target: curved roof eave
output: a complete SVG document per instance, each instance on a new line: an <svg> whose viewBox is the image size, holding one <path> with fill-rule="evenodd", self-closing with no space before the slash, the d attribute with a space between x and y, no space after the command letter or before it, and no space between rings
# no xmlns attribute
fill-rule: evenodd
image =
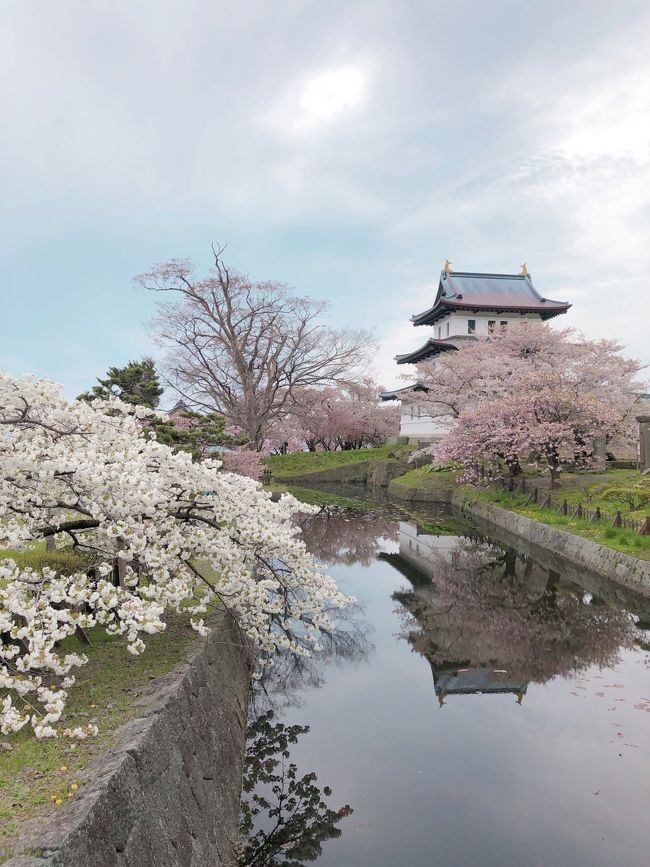
<svg viewBox="0 0 650 867"><path fill-rule="evenodd" d="M379 395L383 403L392 400L402 400L401 395L407 392L418 391L423 391L427 392L428 388L422 383L418 381L414 383L401 388L383 392Z"/></svg>
<svg viewBox="0 0 650 867"><path fill-rule="evenodd" d="M559 302L542 299L538 305L510 305L504 304L498 305L474 303L467 303L463 301L456 301L449 299L419 314L412 316L411 320L415 326L429 324L434 320L454 310L474 310L517 313L538 313L544 319L550 318L556 315L567 312L572 305L567 302Z"/></svg>
<svg viewBox="0 0 650 867"><path fill-rule="evenodd" d="M453 350L458 348L449 338L445 339L438 339L430 338L420 347L412 352L394 356L397 364L414 363L432 356L442 351Z"/></svg>

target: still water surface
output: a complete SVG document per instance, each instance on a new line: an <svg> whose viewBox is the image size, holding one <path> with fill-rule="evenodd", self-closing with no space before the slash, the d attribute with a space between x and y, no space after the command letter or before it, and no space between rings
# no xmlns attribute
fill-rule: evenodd
<svg viewBox="0 0 650 867"><path fill-rule="evenodd" d="M259 784L253 793L269 799L252 819L249 853L257 850L256 866L317 863L323 867L467 867L472 864L487 867L599 867L646 867L650 862L650 637L650 604L621 593L591 577L530 558L483 537L448 514L433 514L416 523L383 513L352 512L334 508L306 520L305 540L345 592L355 595L360 604L319 659L298 670L286 660L256 699L257 713L274 713L265 719L288 754L274 766L279 790L291 795L291 763L298 779L313 772L297 795L316 797L289 836L303 848L273 855L267 837L277 824L270 787ZM251 739L253 766L249 784L259 781L260 740ZM309 727L291 743L281 741L280 726ZM282 814L301 816L300 799ZM273 738L263 741L270 755Z"/></svg>

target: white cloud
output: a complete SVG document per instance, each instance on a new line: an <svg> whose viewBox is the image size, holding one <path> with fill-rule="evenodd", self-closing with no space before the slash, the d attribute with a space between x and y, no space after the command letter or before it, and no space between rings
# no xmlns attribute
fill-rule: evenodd
<svg viewBox="0 0 650 867"><path fill-rule="evenodd" d="M103 344L107 357L120 350L118 338L129 312L128 274L164 256L200 254L211 238L230 241L236 265L260 277L288 279L302 292L331 297L337 319L374 326L384 339L377 366L387 386L400 374L391 357L423 343L427 329L411 327L408 316L430 304L444 256L467 270L514 270L526 258L541 292L575 302L567 320L594 335L614 334L650 361L647 329L650 211L650 26L645 4L626 0L624 16L616 4L571 3L413 4L367 0L321 4L279 0L271 6L254 0L239 7L205 0L114 1L110 7L78 0L52 5L13 0L0 37L0 84L5 135L0 143L4 220L1 249L12 261L13 322L29 321L27 298L37 296L67 312L83 296L89 322L75 331L81 354ZM62 376L51 349L12 329L0 342L28 368L34 352ZM91 297L87 278L70 276L70 261L87 262L77 273L102 272ZM35 277L29 266L54 250L57 265ZM119 247L130 244L128 266Z"/></svg>
<svg viewBox="0 0 650 867"><path fill-rule="evenodd" d="M298 123L307 128L312 128L338 120L343 120L346 114L358 107L362 100L367 84L367 77L363 70L357 67L351 66L329 69L307 78L301 89L299 103Z"/></svg>
<svg viewBox="0 0 650 867"><path fill-rule="evenodd" d="M417 374L414 365L397 365L394 359L396 355L411 351L422 345L432 334L431 328L423 327L415 327L410 320L411 316L430 306L433 301L438 288L438 274L436 273L429 282L405 288L400 292L399 296L392 299L391 309L392 323L384 328L380 348L375 360L375 367L378 381L388 389L403 387L406 383L405 377L409 379Z"/></svg>

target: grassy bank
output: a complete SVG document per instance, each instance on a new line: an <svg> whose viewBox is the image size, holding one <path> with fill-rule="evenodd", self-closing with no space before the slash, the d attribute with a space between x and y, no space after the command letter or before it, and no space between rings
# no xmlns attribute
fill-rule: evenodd
<svg viewBox="0 0 650 867"><path fill-rule="evenodd" d="M30 728L11 736L0 736L0 741L7 745L0 756L0 862L11 854L11 840L25 821L37 815L64 809L80 790L79 774L96 755L113 743L116 729L139 714L138 698L146 694L152 679L175 668L198 637L183 619L170 620L166 633L147 637L145 653L136 657L128 652L124 639L111 637L99 626L88 631L89 645L74 637L66 639L61 646L69 652L83 653L90 659L87 665L73 671L77 681L70 691L60 729L94 723L101 729L98 737L74 742L62 735L55 739L37 740ZM10 557L23 566L38 569L48 566L68 574L86 568L90 557L68 550L46 551L42 544L22 552L0 551L0 557Z"/></svg>
<svg viewBox="0 0 650 867"><path fill-rule="evenodd" d="M442 490L449 491L457 487L456 480L456 474L452 471L431 472L429 465L411 470L392 481L390 485L412 491L424 494L431 493Z"/></svg>
<svg viewBox="0 0 650 867"><path fill-rule="evenodd" d="M147 637L147 648L141 656L135 657L128 652L124 639L109 638L101 629L91 631L92 646L82 645L75 639L65 641L73 651L85 653L90 658L87 665L75 671L77 682L70 691L64 715L65 724L75 727L94 722L100 729L99 736L81 741L72 741L64 737L38 741L29 729L5 739L11 746L11 751L3 752L0 761L0 859L11 854L11 840L25 821L35 816L64 809L80 790L79 774L96 755L114 743L115 731L126 722L139 715L138 697L146 695L151 680L173 669L184 657L192 643L197 641L196 633L183 622L171 622L165 634Z"/></svg>
<svg viewBox="0 0 650 867"><path fill-rule="evenodd" d="M381 505L375 501L354 496L342 496L335 493L317 488L305 487L287 484L273 483L264 487L264 489L273 493L290 493L303 503L319 506L339 506L345 508L353 508L365 510L377 510Z"/></svg>
<svg viewBox="0 0 650 867"><path fill-rule="evenodd" d="M275 478L289 478L293 476L302 476L312 472L316 472L368 461L383 461L399 459L406 456L413 448L412 446L393 446L345 451L298 452L285 455L276 455L268 457L265 462Z"/></svg>
<svg viewBox="0 0 650 867"><path fill-rule="evenodd" d="M650 560L650 536L642 536L629 529L612 527L605 521L595 523L583 518L573 518L559 514L551 509L542 509L539 505L527 503L528 495L491 490L464 489L470 498L489 502L545 524L573 533L631 556ZM566 497L569 504L582 502L576 498L569 499L569 490ZM559 496L564 498L564 491L559 491ZM588 507L595 508L598 501ZM611 510L611 503L606 504Z"/></svg>
<svg viewBox="0 0 650 867"><path fill-rule="evenodd" d="M578 535L627 554L644 559L650 559L650 536L641 536L630 529L610 527L608 520L594 523L589 520L562 515L551 509L542 509L539 505L527 502L529 498L528 493L514 493L492 488L474 488L456 485L454 472L431 473L426 466L409 472L393 481L393 485L412 491L424 496L437 490L453 488L466 494L468 498L488 502L541 522ZM596 475L567 474L558 489L553 492L554 501L568 500L569 512L579 504L591 510L599 509L613 514L619 509L623 517L629 517L640 523L648 512L648 508L631 510L623 501L612 500L612 491L628 489L641 480L641 474L634 470L609 470L604 473Z"/></svg>

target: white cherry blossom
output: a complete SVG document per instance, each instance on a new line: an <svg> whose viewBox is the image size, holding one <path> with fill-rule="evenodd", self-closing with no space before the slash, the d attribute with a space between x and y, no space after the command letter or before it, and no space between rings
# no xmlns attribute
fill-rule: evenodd
<svg viewBox="0 0 650 867"><path fill-rule="evenodd" d="M167 612L186 614L197 633L206 635L205 615L217 605L229 610L256 647L261 664L280 646L302 655L318 649L318 631L332 627L328 613L349 603L308 554L291 515L311 510L288 495L275 504L256 481L220 471L220 462L208 459L195 464L187 453L175 453L148 434L139 421L152 411L113 399L88 403L62 399L58 385L32 377L16 378L0 372L0 548L24 549L36 540L54 537L57 547L71 546L92 556L87 570L68 575L49 568L21 568L10 558L0 562L0 688L5 692L0 705L0 729L5 736L30 724L38 737L55 737L76 669L88 662L83 653L63 653L62 640L97 625L124 639L131 654L145 650L146 636L164 631ZM96 732L96 726L63 730L70 737L86 737Z"/></svg>

